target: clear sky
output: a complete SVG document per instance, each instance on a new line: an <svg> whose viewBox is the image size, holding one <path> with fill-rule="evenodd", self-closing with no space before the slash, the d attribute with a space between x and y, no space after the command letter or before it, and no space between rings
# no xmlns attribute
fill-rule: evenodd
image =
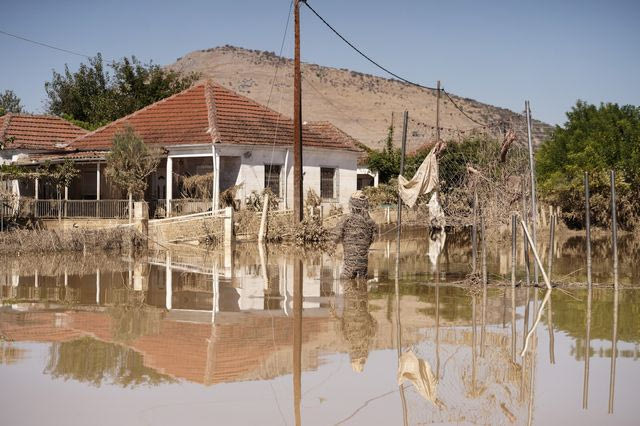
<svg viewBox="0 0 640 426"><path fill-rule="evenodd" d="M640 1L544 0L528 1L488 1L466 0L435 1L403 0L309 0L310 4L342 33L381 63L406 78L430 86L440 79L447 90L453 93L517 111L523 110L524 99L530 99L534 117L553 124L563 124L566 112L579 98L592 103L609 102L640 105ZM118 58L134 54L144 61L166 64L191 51L229 44L254 49L279 52L290 0L156 0L152 1L118 0L0 0L0 30L89 55L101 52L105 58ZM84 58L38 46L0 34L0 90L13 89L30 112L44 112L44 82L50 80L52 69L62 70L66 62L74 70ZM384 75L341 42L302 6L302 56L304 61ZM283 54L292 56L292 37L290 32Z"/></svg>

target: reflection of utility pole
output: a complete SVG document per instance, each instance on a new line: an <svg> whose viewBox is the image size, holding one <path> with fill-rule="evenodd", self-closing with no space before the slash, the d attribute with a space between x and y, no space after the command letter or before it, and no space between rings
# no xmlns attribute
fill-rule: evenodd
<svg viewBox="0 0 640 426"><path fill-rule="evenodd" d="M612 414L614 410L614 398L616 371L617 347L618 304L618 291L617 286L614 290L613 313L613 320L612 343L611 357L610 376L609 402L608 407L608 413Z"/></svg>
<svg viewBox="0 0 640 426"><path fill-rule="evenodd" d="M402 352L402 334L400 314L400 300L399 277L400 242L400 231L401 221L400 209L401 201L398 195L399 202L398 225L398 230L396 242L396 252L395 275L395 301L396 333L396 342L398 362L398 368ZM408 426L407 409L406 398L404 392L404 388L402 382L399 385L399 391L402 403L403 417L403 424ZM403 140L406 140L406 123L407 115L405 111L405 122Z"/></svg>
<svg viewBox="0 0 640 426"><path fill-rule="evenodd" d="M294 259L293 312L293 370L294 412L296 426L301 425L301 360L302 342L303 284L303 265L301 259Z"/></svg>
<svg viewBox="0 0 640 426"><path fill-rule="evenodd" d="M476 389L476 297L474 294L472 297L472 395L475 395Z"/></svg>
<svg viewBox="0 0 640 426"><path fill-rule="evenodd" d="M534 331L532 342L532 347L531 351L527 354L530 358L529 393L528 421L529 426L532 424L533 418L534 394L535 382L534 383L535 373L536 360L537 346L537 331ZM538 290L536 287L534 290L534 312L538 311L537 310L538 294ZM537 324L534 323L533 328L537 327ZM548 290L547 295L550 294ZM541 305L541 309L543 308Z"/></svg>
<svg viewBox="0 0 640 426"><path fill-rule="evenodd" d="M586 324L585 349L584 353L585 361L584 367L583 390L583 409L588 409L589 379L590 348L591 313L592 305L592 289L590 285L588 288L587 301Z"/></svg>

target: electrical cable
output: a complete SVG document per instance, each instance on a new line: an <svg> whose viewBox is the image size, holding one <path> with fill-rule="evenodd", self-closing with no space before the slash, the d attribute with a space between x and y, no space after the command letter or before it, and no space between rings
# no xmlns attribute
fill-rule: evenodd
<svg viewBox="0 0 640 426"><path fill-rule="evenodd" d="M14 34L1 30L0 29L0 34L2 34L24 41L52 49L71 54L89 59L92 59L92 57L88 55L81 53L62 48L58 47L45 43L30 39Z"/></svg>
<svg viewBox="0 0 640 426"><path fill-rule="evenodd" d="M425 86L411 81L402 77L395 73L391 71L374 60L358 48L341 34L332 26L317 12L312 8L306 0L300 2L305 4L310 11L327 26L330 30L364 58L371 63L380 69L399 80L408 84L419 87L424 89L433 90L437 90L436 88Z"/></svg>
<svg viewBox="0 0 640 426"><path fill-rule="evenodd" d="M310 11L323 23L337 36L360 55L368 61L383 71L401 81L410 85L429 90L438 90L437 88L426 86L412 81L400 76L382 65L363 52L338 31L325 19L305 0L301 0L301 3L305 4ZM443 88L439 89L446 95L456 109L460 112L468 119L482 127L491 127L492 125L485 123L481 123L470 116L452 99L448 92L447 93Z"/></svg>

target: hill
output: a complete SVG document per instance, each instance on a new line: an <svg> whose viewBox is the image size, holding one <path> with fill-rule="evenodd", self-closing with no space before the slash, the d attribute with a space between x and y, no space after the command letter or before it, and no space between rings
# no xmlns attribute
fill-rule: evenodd
<svg viewBox="0 0 640 426"><path fill-rule="evenodd" d="M409 110L408 151L435 139L436 91L418 88L399 81L348 70L303 63L302 67L303 81L303 119L311 121L328 120L371 148L381 148L392 118L396 127L394 142L399 143L402 111ZM183 72L198 72L205 78L210 78L225 86L274 109L288 116L292 116L293 78L293 61L273 53L230 46L225 46L188 53L166 68ZM526 122L523 116L507 109L486 104L467 98L451 95L454 102L476 121L483 124L502 122L504 127L516 130L519 143L526 143ZM458 140L473 132L487 133L499 137L502 130L497 127L483 128L466 117L443 95L441 99L440 113L441 121L441 138ZM533 125L534 143L539 144L553 127L534 119Z"/></svg>

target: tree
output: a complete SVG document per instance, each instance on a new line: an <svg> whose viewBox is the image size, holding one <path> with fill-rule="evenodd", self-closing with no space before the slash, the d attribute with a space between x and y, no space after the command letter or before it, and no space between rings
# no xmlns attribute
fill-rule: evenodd
<svg viewBox="0 0 640 426"><path fill-rule="evenodd" d="M610 219L609 170L616 170L618 175L616 181L618 216L620 227L630 228L636 225L640 216L640 108L632 105L603 104L596 106L579 101L567 114L568 119L563 127L557 126L550 138L541 145L536 155L537 178L541 196L550 203L561 207L565 221L572 228L583 227L584 207L584 193L583 178L584 172L588 172L590 177L592 217L594 225L608 226Z"/></svg>
<svg viewBox="0 0 640 426"><path fill-rule="evenodd" d="M0 94L0 116L1 116L7 113L22 113L23 109L20 98L11 90L6 90Z"/></svg>
<svg viewBox="0 0 640 426"><path fill-rule="evenodd" d="M113 62L105 66L102 56L98 53L86 63L82 63L76 72L72 72L66 64L63 74L53 71L52 80L44 84L48 98L47 107L49 113L60 116L88 129L94 129L114 120L134 112L143 107L188 88L199 76L193 73L184 76L177 72L165 70L154 63L143 64L134 56ZM112 74L106 68L112 68Z"/></svg>
<svg viewBox="0 0 640 426"><path fill-rule="evenodd" d="M113 140L112 148L107 157L106 175L118 186L127 192L129 200L129 215L131 219L133 198L140 199L142 198L147 187L147 177L156 170L160 160L161 154L161 149L152 148L145 144L143 140L137 135L132 127L127 126L123 132L116 133ZM172 182L169 177L168 182Z"/></svg>

